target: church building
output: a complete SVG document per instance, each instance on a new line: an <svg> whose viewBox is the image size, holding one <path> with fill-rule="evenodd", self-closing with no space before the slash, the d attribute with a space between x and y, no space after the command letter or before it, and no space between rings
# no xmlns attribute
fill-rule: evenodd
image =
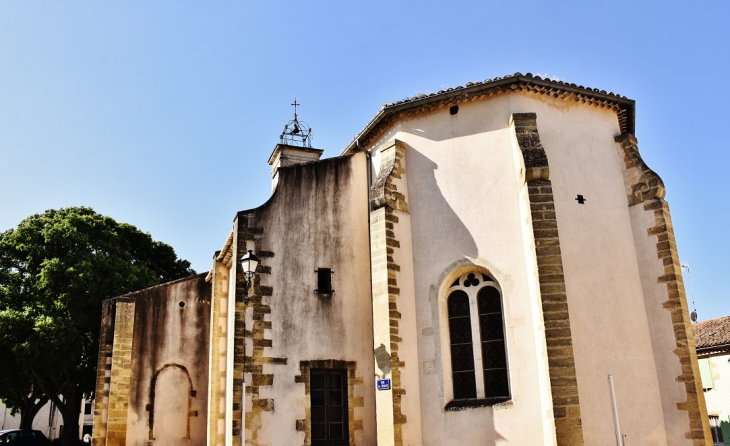
<svg viewBox="0 0 730 446"><path fill-rule="evenodd" d="M271 154L272 196L259 207L238 212L207 273L110 299L104 303L93 432L94 445L290 446L295 445L423 446L467 445L711 445L711 437L677 249L663 182L642 160L634 132L635 101L610 92L518 73L386 104L336 158L320 159L323 151L311 147L311 129L294 114Z"/></svg>

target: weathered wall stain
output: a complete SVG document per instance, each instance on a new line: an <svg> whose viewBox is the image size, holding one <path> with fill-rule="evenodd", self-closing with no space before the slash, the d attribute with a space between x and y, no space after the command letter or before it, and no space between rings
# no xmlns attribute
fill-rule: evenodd
<svg viewBox="0 0 730 446"><path fill-rule="evenodd" d="M154 373L150 385L149 403L146 405L146 409L149 413L149 440L153 441L161 435L155 435L155 411L178 412L177 408L175 404L168 404L162 410L159 406L155 407L155 397L157 393L158 383L158 379L163 372L176 369L182 372L187 389L187 393L181 391L180 387L174 386L169 386L165 390L173 392L184 397L185 402L183 415L185 428L182 436L173 438L190 440L190 416L198 417L198 411L191 411L192 399L196 397L197 393L193 388L193 384L188 371L186 367L179 364L170 363L163 366ZM174 417L165 417L165 420L159 420L160 424L174 424L180 420L168 420Z"/></svg>

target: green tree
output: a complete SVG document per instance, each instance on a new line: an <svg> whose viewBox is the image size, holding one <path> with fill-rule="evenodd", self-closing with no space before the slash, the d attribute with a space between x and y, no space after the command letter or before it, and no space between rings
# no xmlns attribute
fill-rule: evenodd
<svg viewBox="0 0 730 446"><path fill-rule="evenodd" d="M194 274L189 262L178 259L172 247L155 240L132 225L118 222L83 206L49 211L26 218L17 227L0 234L0 346L9 352L26 378L32 376L33 384L25 387L26 397L33 398L36 385L60 409L64 423L63 444L75 444L78 440L78 421L82 397L93 393L95 384L102 300ZM26 408L4 395L0 395L21 413ZM19 374L14 378L21 390L23 379Z"/></svg>

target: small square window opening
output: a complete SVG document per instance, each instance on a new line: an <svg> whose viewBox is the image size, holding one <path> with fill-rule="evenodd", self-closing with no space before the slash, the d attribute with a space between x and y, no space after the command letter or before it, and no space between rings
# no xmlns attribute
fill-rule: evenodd
<svg viewBox="0 0 730 446"><path fill-rule="evenodd" d="M317 274L317 288L318 289L314 290L320 294L330 294L334 291L332 288L332 277L333 271L329 268L320 268L316 270Z"/></svg>

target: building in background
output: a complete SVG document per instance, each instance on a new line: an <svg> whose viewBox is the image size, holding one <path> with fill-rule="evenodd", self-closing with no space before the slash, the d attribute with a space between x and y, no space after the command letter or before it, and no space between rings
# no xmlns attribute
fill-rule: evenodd
<svg viewBox="0 0 730 446"><path fill-rule="evenodd" d="M52 440L61 437L63 426L63 420L60 412L53 402L49 402L42 407L34 418L32 428L43 432L47 438ZM82 409L79 422L80 428L80 439L86 434L91 435L93 424L93 400L84 400L82 403ZM0 401L0 430L18 429L20 425L20 416L11 416L11 410Z"/></svg>
<svg viewBox="0 0 730 446"><path fill-rule="evenodd" d="M43 432L46 437L50 439L54 439L59 437L60 430L62 423L62 419L60 413L52 402L49 402L41 408L34 418L32 428ZM0 400L0 430L18 429L20 425L20 415L14 416L11 415L11 409L6 407Z"/></svg>
<svg viewBox="0 0 730 446"><path fill-rule="evenodd" d="M699 322L693 325L702 383L714 445L730 445L730 316L723 317Z"/></svg>
<svg viewBox="0 0 730 446"><path fill-rule="evenodd" d="M211 272L108 300L104 305L93 434L96 445L272 445L593 445L705 445L711 437L676 244L662 179L642 161L634 133L635 102L617 94L518 73L386 104L337 158L321 159L322 151L311 147L311 130L294 114L271 155L273 196L260 207L236 213L232 230L214 255ZM250 164L242 165L234 184L240 185ZM261 264L249 269L253 254ZM267 186L244 183L244 189Z"/></svg>

